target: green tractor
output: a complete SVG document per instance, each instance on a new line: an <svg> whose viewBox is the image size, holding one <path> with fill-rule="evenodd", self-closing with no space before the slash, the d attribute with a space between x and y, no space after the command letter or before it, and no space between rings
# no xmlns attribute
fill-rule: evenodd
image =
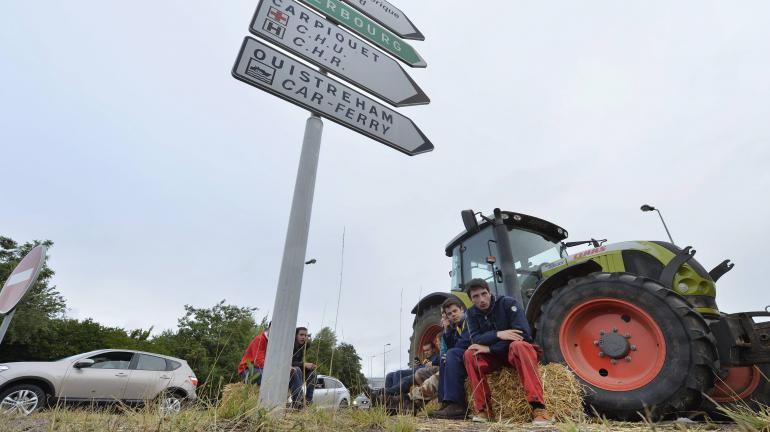
<svg viewBox="0 0 770 432"><path fill-rule="evenodd" d="M451 293L437 292L423 297L411 312L415 315L410 355L412 359L423 344L434 341L440 332L441 302L452 294L470 306L470 300L463 290L464 284L472 278L485 278L494 294L511 296L524 306L537 343L544 349L544 361L566 364L588 389L586 404L607 417L621 419L639 419L639 412L657 418L673 414L699 411L716 412L713 403L757 406L770 403L770 322L758 323L755 318L770 316L768 311L727 314L719 311L715 299L715 282L734 266L727 259L708 273L693 257L696 252L689 247L682 249L669 242L639 241L604 244L605 240L566 243L568 231L545 220L519 213L495 209L492 216L477 215L471 209L461 212L465 229L447 245L445 252L452 260ZM569 255L566 248L588 244L590 249Z"/></svg>

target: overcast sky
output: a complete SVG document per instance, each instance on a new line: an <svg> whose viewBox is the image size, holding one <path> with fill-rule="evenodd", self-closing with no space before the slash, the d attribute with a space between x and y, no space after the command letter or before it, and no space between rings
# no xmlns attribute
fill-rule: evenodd
<svg viewBox="0 0 770 432"><path fill-rule="evenodd" d="M308 251L319 262L306 270L298 319L312 330L334 325L343 227L346 234L338 335L357 348L368 376L371 354L376 375L381 375L383 343L397 348L386 356L388 369L405 363L412 318L409 311L422 294L449 289L450 260L442 249L462 228L459 212L467 207L488 213L495 207L536 215L567 228L573 240L607 237L610 241L666 239L657 215L638 211L644 202L661 208L678 245L692 245L707 270L729 257L737 266L718 283L718 305L726 312L763 308L770 300L764 276L770 231L770 169L770 57L768 53L770 3L763 1L599 1L587 2L403 0L396 3L427 37L412 44L428 62L427 69L407 69L432 100L431 105L399 109L416 122L435 145L435 152L409 157L333 123L325 122ZM7 1L0 3L0 160L3 176L0 233L16 240L53 239L49 263L57 273L53 281L67 300L70 316L128 328L174 329L185 304L208 308L219 301L260 308L256 318L270 312L273 305L306 111L233 79L229 74L257 3L253 0L51 1Z"/></svg>

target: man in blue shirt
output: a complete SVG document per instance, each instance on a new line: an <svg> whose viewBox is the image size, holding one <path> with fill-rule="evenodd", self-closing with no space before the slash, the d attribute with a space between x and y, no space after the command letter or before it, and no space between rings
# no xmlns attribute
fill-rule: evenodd
<svg viewBox="0 0 770 432"><path fill-rule="evenodd" d="M447 319L444 331L442 335L442 341L446 351L442 356L439 375L438 397L441 404L441 408L431 413L431 417L445 419L465 419L467 412L467 407L464 382L466 377L466 373L463 360L464 353L470 344L470 335L465 316L465 306L457 297L451 296L442 305L442 310Z"/></svg>
<svg viewBox="0 0 770 432"><path fill-rule="evenodd" d="M533 409L533 424L542 425L551 422L551 414L545 409L542 384L538 371L538 358L537 351L531 343L532 339L530 328L523 309L513 298L504 296L497 298L491 294L487 282L482 279L473 279L466 284L466 290L474 306L467 310L467 323L473 343L464 354L464 360L466 371L469 377L474 400L474 407L477 413L473 421L487 421L495 418L492 411L490 390L486 376L504 367L513 367L518 374L528 401Z"/></svg>

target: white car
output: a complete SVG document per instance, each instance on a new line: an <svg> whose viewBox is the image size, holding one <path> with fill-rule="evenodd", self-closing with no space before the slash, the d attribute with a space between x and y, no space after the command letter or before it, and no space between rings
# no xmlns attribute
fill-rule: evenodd
<svg viewBox="0 0 770 432"><path fill-rule="evenodd" d="M360 409L367 409L371 408L371 400L363 393L361 393L354 399L353 404L353 408Z"/></svg>
<svg viewBox="0 0 770 432"><path fill-rule="evenodd" d="M44 406L48 400L66 402L122 402L132 404L158 400L163 412L178 412L183 402L195 400L198 380L185 360L151 353L128 350L98 350L72 356L53 362L16 362L0 364L0 412L14 412L27 415Z"/></svg>
<svg viewBox="0 0 770 432"><path fill-rule="evenodd" d="M318 376L313 396L313 405L322 408L331 408L335 409L342 408L346 408L350 406L351 397L349 392L342 382L335 378L323 375Z"/></svg>

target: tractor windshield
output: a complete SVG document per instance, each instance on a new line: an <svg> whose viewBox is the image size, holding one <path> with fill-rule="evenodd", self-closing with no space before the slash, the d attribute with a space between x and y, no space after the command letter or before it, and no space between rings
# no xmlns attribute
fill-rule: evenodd
<svg viewBox="0 0 770 432"><path fill-rule="evenodd" d="M488 263L488 257L493 256L496 260L500 258L491 226L488 226L464 241L453 249L452 260L452 290L462 290L464 283L474 278L481 278L487 281L494 293L501 294L503 290L502 277L496 273L499 269L499 263ZM537 233L521 229L512 229L508 231L519 285L522 291L532 288L539 282L541 276L539 270L541 265L555 261L561 258L561 249L559 244L547 240Z"/></svg>
<svg viewBox="0 0 770 432"><path fill-rule="evenodd" d="M549 241L538 234L523 230L517 229L509 230L509 236L516 269L520 269L523 271L529 271L536 270L539 265L555 261L562 258L560 244Z"/></svg>

